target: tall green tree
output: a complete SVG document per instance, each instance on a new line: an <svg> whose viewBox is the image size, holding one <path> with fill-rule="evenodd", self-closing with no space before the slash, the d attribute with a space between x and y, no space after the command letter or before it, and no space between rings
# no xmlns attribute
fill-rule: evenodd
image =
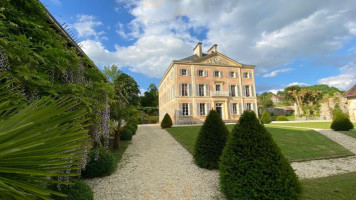
<svg viewBox="0 0 356 200"><path fill-rule="evenodd" d="M113 82L113 81L117 79L117 77L121 75L122 73L122 72L118 67L118 66L114 64L110 66L104 66L104 68L103 72L109 81Z"/></svg>
<svg viewBox="0 0 356 200"><path fill-rule="evenodd" d="M131 105L137 106L139 103L139 96L140 92L139 87L137 83L132 77L125 73L120 73L122 74L118 75L114 81L114 86L118 93L119 91L128 102Z"/></svg>
<svg viewBox="0 0 356 200"><path fill-rule="evenodd" d="M145 93L144 92L144 96L141 96L141 106L146 107L157 107L158 105L158 90L155 84L153 83L152 82L149 86L149 87Z"/></svg>

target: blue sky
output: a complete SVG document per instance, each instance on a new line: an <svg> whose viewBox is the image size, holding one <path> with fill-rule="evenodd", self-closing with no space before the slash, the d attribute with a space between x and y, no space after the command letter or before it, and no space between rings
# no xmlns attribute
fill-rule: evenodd
<svg viewBox="0 0 356 200"><path fill-rule="evenodd" d="M209 49L212 44L218 44L218 51L241 63L256 65L256 87L258 92L276 91L292 84L303 85L326 84L346 90L356 84L356 0L345 0L341 2L332 0L313 0L288 1L272 0L267 2L262 0L251 1L225 0L108 0L101 1L93 0L41 0L60 23L65 23L77 37L79 43L90 58L101 68L106 65L116 64L126 73L134 77L142 90L147 89L150 83L158 84L160 79L172 60L186 57L192 55L192 50L197 42L203 42L203 52Z"/></svg>

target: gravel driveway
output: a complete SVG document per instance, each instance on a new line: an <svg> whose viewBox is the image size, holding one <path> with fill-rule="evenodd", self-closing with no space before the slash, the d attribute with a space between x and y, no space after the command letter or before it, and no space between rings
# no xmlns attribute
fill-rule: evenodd
<svg viewBox="0 0 356 200"><path fill-rule="evenodd" d="M181 200L196 199L218 199L222 197L219 191L219 175L217 170L208 170L197 167L193 161L192 155L185 149L169 134L156 125L141 125L133 138L132 143L126 151L119 165L119 169L113 174L107 177L91 179L86 181L89 186L93 189L95 200L101 200L122 199L129 200L133 199L154 200L170 200L177 199Z"/></svg>

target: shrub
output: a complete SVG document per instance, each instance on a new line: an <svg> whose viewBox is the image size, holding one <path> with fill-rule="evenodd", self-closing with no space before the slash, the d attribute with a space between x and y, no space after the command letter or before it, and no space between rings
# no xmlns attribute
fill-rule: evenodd
<svg viewBox="0 0 356 200"><path fill-rule="evenodd" d="M102 147L97 148L99 149L93 149L89 154L89 160L87 163L85 170L82 170L82 176L88 178L98 177L101 176L108 175L113 171L115 167L114 162L114 157L112 153L108 150Z"/></svg>
<svg viewBox="0 0 356 200"><path fill-rule="evenodd" d="M229 199L297 199L301 191L301 187L298 179L295 173L289 163L273 140L271 135L259 121L253 111L245 111L233 129L231 134L223 151L219 165L221 189Z"/></svg>
<svg viewBox="0 0 356 200"><path fill-rule="evenodd" d="M166 113L161 123L161 128L168 128L172 126L173 124L172 120L168 113Z"/></svg>
<svg viewBox="0 0 356 200"><path fill-rule="evenodd" d="M289 121L287 117L283 115L279 115L278 117L277 115L276 121Z"/></svg>
<svg viewBox="0 0 356 200"><path fill-rule="evenodd" d="M200 167L210 169L218 169L218 163L227 139L229 133L221 118L217 112L213 110L211 110L208 115L202 127L201 128L195 145L194 154L195 163Z"/></svg>
<svg viewBox="0 0 356 200"><path fill-rule="evenodd" d="M339 110L340 109L334 111L333 122L332 120L331 129L332 129L336 131L347 131L354 128L354 127L347 115L342 112L343 111Z"/></svg>
<svg viewBox="0 0 356 200"><path fill-rule="evenodd" d="M125 128L130 130L133 136L134 134L135 136L136 131L135 127L133 125L127 124L124 128L125 130Z"/></svg>
<svg viewBox="0 0 356 200"><path fill-rule="evenodd" d="M75 184L69 185L61 185L60 190L57 186L57 184L52 184L49 188L61 193L68 195L66 196L68 197L64 197L52 195L51 198L53 198L55 200L93 200L93 193L90 187L83 182L78 180L73 180L71 181Z"/></svg>
<svg viewBox="0 0 356 200"><path fill-rule="evenodd" d="M131 130L125 127L124 127L121 132L120 137L121 140L131 140L133 135Z"/></svg>
<svg viewBox="0 0 356 200"><path fill-rule="evenodd" d="M268 124L272 122L271 118L269 114L265 109L262 115L261 120L263 124Z"/></svg>
<svg viewBox="0 0 356 200"><path fill-rule="evenodd" d="M131 122L127 124L135 128L135 131L137 131L138 127L137 123Z"/></svg>

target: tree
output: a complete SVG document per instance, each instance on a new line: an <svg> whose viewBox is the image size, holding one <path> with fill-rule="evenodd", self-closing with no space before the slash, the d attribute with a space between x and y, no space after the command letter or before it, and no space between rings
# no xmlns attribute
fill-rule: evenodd
<svg viewBox="0 0 356 200"><path fill-rule="evenodd" d="M16 91L16 88L10 87L15 83L11 81L6 81L4 74L0 74L0 163L0 193L1 199L48 199L51 194L62 196L66 196L58 192L49 189L45 186L51 183L70 184L70 182L58 180L54 180L57 176L65 177L79 176L78 170L84 165L87 157L87 152L90 148L86 117L87 111L81 106L79 102L67 97L47 97L36 100L31 103L27 102L22 103L21 96L22 91Z"/></svg>
<svg viewBox="0 0 356 200"><path fill-rule="evenodd" d="M172 120L168 113L166 113L161 123L161 128L168 128L172 126L173 124Z"/></svg>
<svg viewBox="0 0 356 200"><path fill-rule="evenodd" d="M273 140L271 135L259 121L253 111L245 111L237 123L234 127L226 145L223 151L219 165L221 189L229 199L297 199L301 190L301 186L295 173L288 161L283 155L277 145Z"/></svg>
<svg viewBox="0 0 356 200"><path fill-rule="evenodd" d="M266 92L262 93L262 94L258 96L259 104L260 105L263 107L273 107L273 103L272 99L271 99L274 94L271 92Z"/></svg>
<svg viewBox="0 0 356 200"><path fill-rule="evenodd" d="M158 90L155 84L153 83L152 82L149 86L148 90L143 94L145 95L141 97L141 106L146 107L157 107L158 105Z"/></svg>
<svg viewBox="0 0 356 200"><path fill-rule="evenodd" d="M114 86L117 91L117 92L121 92L121 93L125 99L129 102L130 105L138 105L139 103L139 94L140 92L139 87L136 81L130 76L124 73L121 73L114 81Z"/></svg>
<svg viewBox="0 0 356 200"><path fill-rule="evenodd" d="M122 72L117 66L117 65L112 64L114 65L108 66L104 66L104 68L103 72L109 81L113 82L113 81L117 79L117 77L121 75L122 73Z"/></svg>
<svg viewBox="0 0 356 200"><path fill-rule="evenodd" d="M201 128L195 145L194 154L195 163L200 167L210 169L218 169L218 163L227 139L229 133L226 127L219 114L215 110L211 110L208 115L202 127Z"/></svg>

